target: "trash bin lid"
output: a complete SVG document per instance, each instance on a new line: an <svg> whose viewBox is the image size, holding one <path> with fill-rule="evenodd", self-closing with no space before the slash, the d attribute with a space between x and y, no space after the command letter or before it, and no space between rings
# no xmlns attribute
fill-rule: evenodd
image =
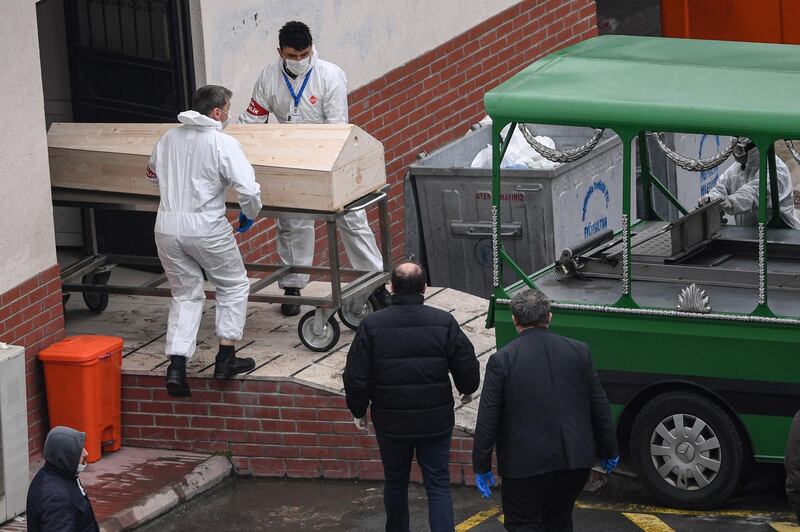
<svg viewBox="0 0 800 532"><path fill-rule="evenodd" d="M110 336L90 335L77 335L62 340L42 350L38 355L40 360L45 361L81 363L91 362L109 353L121 350L123 346L122 338Z"/></svg>

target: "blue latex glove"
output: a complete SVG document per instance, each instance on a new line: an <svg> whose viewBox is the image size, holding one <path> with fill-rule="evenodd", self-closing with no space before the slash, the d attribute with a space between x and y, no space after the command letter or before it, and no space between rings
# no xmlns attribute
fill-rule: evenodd
<svg viewBox="0 0 800 532"><path fill-rule="evenodd" d="M239 218L239 226L236 231L239 233L243 233L247 231L254 224L254 220L249 219L242 213L240 213Z"/></svg>
<svg viewBox="0 0 800 532"><path fill-rule="evenodd" d="M495 481L493 475L491 471L484 473L478 473L476 476L476 483L477 487L483 498L491 498L491 491L490 486L495 486Z"/></svg>
<svg viewBox="0 0 800 532"><path fill-rule="evenodd" d="M616 468L619 462L619 457L616 457L608 459L601 459L600 462L601 465L606 472L609 473L613 472Z"/></svg>

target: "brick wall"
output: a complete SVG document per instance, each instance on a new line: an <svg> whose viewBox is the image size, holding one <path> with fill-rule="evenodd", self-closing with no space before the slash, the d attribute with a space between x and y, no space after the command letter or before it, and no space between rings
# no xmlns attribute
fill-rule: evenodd
<svg viewBox="0 0 800 532"><path fill-rule="evenodd" d="M48 429L47 410L44 392L43 375L37 356L41 350L64 337L64 323L59 265L55 265L25 281L12 289L0 295L0 342L25 346L27 405L28 410L29 454L32 460L41 456L45 436Z"/></svg>
<svg viewBox="0 0 800 532"><path fill-rule="evenodd" d="M238 473L246 475L303 478L351 478L379 480L384 477L374 433L364 435L355 428L344 397L291 382L285 381L190 379L193 397L187 400L176 400L165 394L163 377L124 375L122 405L123 445L191 451L229 453ZM450 457L450 473L452 483L474 483L471 462L472 436L455 430ZM412 473L412 480L421 480L420 472L415 463Z"/></svg>
<svg viewBox="0 0 800 532"><path fill-rule="evenodd" d="M468 31L357 89L349 94L350 122L362 128L384 144L388 182L391 186L389 205L392 242L392 261L404 258L405 244L403 181L407 168L421 151L430 152L463 135L469 127L484 116L483 95L537 59L559 49L597 35L595 1L591 0L526 0L482 22ZM271 221L265 220L248 233L242 244L246 262L278 262L275 252L275 231ZM326 263L328 254L323 229L318 225L315 263ZM371 208L369 215L373 230L378 236L377 209Z"/></svg>

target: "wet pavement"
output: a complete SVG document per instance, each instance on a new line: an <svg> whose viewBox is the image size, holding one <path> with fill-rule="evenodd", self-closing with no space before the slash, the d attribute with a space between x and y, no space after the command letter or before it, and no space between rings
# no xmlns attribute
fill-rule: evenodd
<svg viewBox="0 0 800 532"><path fill-rule="evenodd" d="M381 531L384 525L381 482L317 481L275 479L239 479L225 481L225 483L140 529L144 532L250 531L264 530L283 532L303 530L358 531ZM760 469L743 494L719 510L708 512L692 512L656 507L637 480L614 474L606 486L596 493L583 492L574 515L575 530L610 531L638 530L657 531L681 530L696 531L737 531L800 530L800 528L786 524L790 519L788 504L782 490L782 467L768 466ZM458 531L497 532L502 530L499 489L490 500L480 499L475 487L453 487L454 510ZM413 484L410 489L411 530L427 530L427 505L423 486Z"/></svg>

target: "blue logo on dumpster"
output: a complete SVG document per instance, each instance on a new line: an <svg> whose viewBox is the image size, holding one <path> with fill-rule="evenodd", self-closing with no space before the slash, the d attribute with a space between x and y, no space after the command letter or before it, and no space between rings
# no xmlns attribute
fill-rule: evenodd
<svg viewBox="0 0 800 532"><path fill-rule="evenodd" d="M583 200L582 211L582 215L581 219L584 225L584 238L587 238L607 228L608 226L608 219L605 214L587 223L587 211L591 197L596 193L600 193L605 198L605 210L608 210L610 202L610 195L607 186L601 179L589 186Z"/></svg>
<svg viewBox="0 0 800 532"><path fill-rule="evenodd" d="M719 166L718 166L711 169L702 171L700 173L700 196L704 196L710 192L716 184L719 177ZM706 140L710 135L702 135L700 140L698 154L699 159L703 157L703 151ZM720 152L720 139L719 135L713 136L716 146L716 152Z"/></svg>

